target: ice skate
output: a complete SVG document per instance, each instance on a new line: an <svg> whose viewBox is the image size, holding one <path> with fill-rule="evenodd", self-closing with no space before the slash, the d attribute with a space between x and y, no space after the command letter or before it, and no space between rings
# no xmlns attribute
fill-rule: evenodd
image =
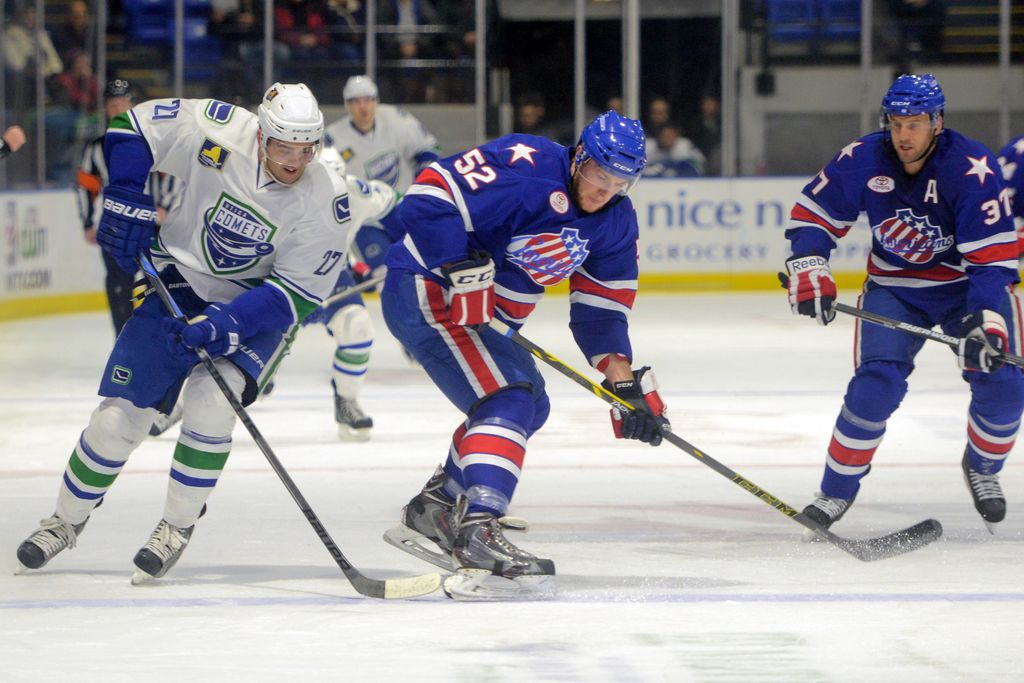
<svg viewBox="0 0 1024 683"><path fill-rule="evenodd" d="M449 571L456 570L451 558L454 535L451 525L451 517L455 502L443 493L442 488L448 478L442 467L438 467L423 489L402 510L401 524L385 532L384 540L390 544L423 560ZM424 544L423 541L430 541L433 545Z"/></svg>
<svg viewBox="0 0 1024 683"><path fill-rule="evenodd" d="M844 516L847 511L852 505L856 497L849 499L831 497L819 492L813 502L805 508L801 513L826 529ZM820 540L819 536L813 531L809 529L804 529L802 540L808 542Z"/></svg>
<svg viewBox="0 0 1024 683"><path fill-rule="evenodd" d="M17 548L17 557L21 567L15 569L16 575L28 570L40 569L56 555L65 549L75 547L78 535L82 532L89 518L79 524L72 524L55 515L41 521L39 528Z"/></svg>
<svg viewBox="0 0 1024 683"><path fill-rule="evenodd" d="M965 481L970 492L976 509L983 519L986 526L990 533L995 534L998 523L1004 519L1006 511L1006 501L998 480L998 474L984 474L975 470L971 467L968 453L966 449L961 463Z"/></svg>
<svg viewBox="0 0 1024 683"><path fill-rule="evenodd" d="M131 580L132 585L138 585L152 579L161 578L178 560L186 547L195 528L194 524L186 528L179 528L162 519L152 533L148 541L136 554L133 560L136 568ZM200 513L200 517L205 514L206 506L204 505Z"/></svg>
<svg viewBox="0 0 1024 683"><path fill-rule="evenodd" d="M372 418L366 416L355 399L348 400L340 396L335 389L334 395L335 413L335 419L338 425L338 434L340 439L346 441L366 441L370 439L373 422ZM332 379L332 388L335 386Z"/></svg>
<svg viewBox="0 0 1024 683"><path fill-rule="evenodd" d="M169 415L159 413L150 428L149 433L150 436L158 436L162 434L175 424L181 421L183 410L183 403L179 400L175 405Z"/></svg>
<svg viewBox="0 0 1024 683"><path fill-rule="evenodd" d="M457 600L490 600L551 597L554 593L555 566L552 560L537 557L517 547L506 539L496 516L486 512L467 513L468 499L461 495L452 516L453 526L457 525L452 550L452 560L456 568L455 573L442 584L447 596Z"/></svg>

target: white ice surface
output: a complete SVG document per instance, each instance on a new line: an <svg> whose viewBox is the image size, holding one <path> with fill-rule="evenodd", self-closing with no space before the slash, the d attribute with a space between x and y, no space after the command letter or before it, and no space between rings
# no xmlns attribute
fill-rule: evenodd
<svg viewBox="0 0 1024 683"><path fill-rule="evenodd" d="M948 348L928 343L854 508L833 530L852 539L879 535L934 516L946 530L941 541L906 556L865 564L828 545L800 543L801 527L671 444L655 449L612 440L604 404L555 372L545 372L554 410L546 427L532 440L512 512L530 520L531 531L510 538L557 563L559 594L548 602L467 604L453 602L439 593L408 601L377 601L355 593L241 425L228 466L181 562L155 586L131 587L131 558L160 518L176 430L140 446L75 547L36 573L13 577L16 546L52 511L61 471L95 404L95 390L111 340L108 317L99 313L0 323L0 681L311 681L430 680L465 681L1024 681L1024 512L1024 471L1012 456L1002 477L1010 511L997 536L990 536L972 507L960 470L968 395ZM677 434L794 507L806 506L816 489L832 427L851 369L852 320L842 317L826 329L791 316L782 294L640 297L632 320L636 360L655 367ZM303 330L271 397L251 407L251 415L349 561L373 577L412 575L433 569L379 540L444 455L459 416L418 369L408 366L380 320L378 301L369 302L381 336L361 403L377 424L369 444L344 444L336 440L328 382L332 344L321 327ZM523 333L575 368L586 369L566 327L567 299L544 301Z"/></svg>

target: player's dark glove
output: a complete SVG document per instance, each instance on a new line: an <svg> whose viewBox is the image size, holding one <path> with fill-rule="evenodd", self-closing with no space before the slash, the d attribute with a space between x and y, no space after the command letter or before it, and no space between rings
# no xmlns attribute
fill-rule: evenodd
<svg viewBox="0 0 1024 683"><path fill-rule="evenodd" d="M212 358L228 355L237 350L243 335L240 323L227 304L211 304L198 316L186 323L175 319L165 319L164 328L168 350L174 357L184 361L198 362L196 348L203 347Z"/></svg>
<svg viewBox="0 0 1024 683"><path fill-rule="evenodd" d="M616 438L636 439L654 446L661 445L663 430L670 431L672 426L664 415L666 407L659 394L657 382L650 368L646 366L633 371L633 379L611 382L605 379L601 386L635 407L632 411L621 411L615 408L610 411L613 428Z"/></svg>
<svg viewBox="0 0 1024 683"><path fill-rule="evenodd" d="M836 284L832 275L828 259L818 254L800 257L792 257L786 261L786 267L790 277L788 291L789 301L793 314L804 315L817 319L820 325L826 325L834 319L835 315L832 305L837 296Z"/></svg>
<svg viewBox="0 0 1024 683"><path fill-rule="evenodd" d="M103 208L97 232L97 241L101 248L113 257L118 266L127 273L135 273L138 268L134 258L141 252L147 253L155 231L156 210L151 196L116 186L107 186L103 192Z"/></svg>
<svg viewBox="0 0 1024 683"><path fill-rule="evenodd" d="M449 284L448 288L450 299L448 310L448 319L458 325L469 326L486 324L492 319L496 301L494 291L495 265L489 255L483 252L472 251L466 260L446 265L441 268L442 273Z"/></svg>
<svg viewBox="0 0 1024 683"><path fill-rule="evenodd" d="M999 313L989 310L979 310L963 318L961 322L962 337L957 348L958 365L965 370L975 370L987 373L997 371L1004 363L998 356L1008 348L1009 340L1005 321Z"/></svg>

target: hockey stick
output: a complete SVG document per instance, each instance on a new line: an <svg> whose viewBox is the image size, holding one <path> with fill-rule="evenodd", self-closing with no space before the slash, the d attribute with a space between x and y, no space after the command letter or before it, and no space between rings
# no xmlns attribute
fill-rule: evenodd
<svg viewBox="0 0 1024 683"><path fill-rule="evenodd" d="M958 349L961 338L944 334L938 331L918 326L891 318L856 307L834 301L831 307L838 311L891 329L905 332L914 336L943 343L953 348ZM1011 353L997 353L996 358L1005 363L1024 368L1024 358ZM778 277L784 288L788 289L790 279L784 274L779 272Z"/></svg>
<svg viewBox="0 0 1024 683"><path fill-rule="evenodd" d="M663 438L746 491L813 532L819 537L831 543L861 561L872 561L897 556L920 548L936 540L941 536L942 528L938 521L933 519L925 520L905 529L880 537L861 540L846 539L835 534L778 498L697 448L672 432L665 430ZM496 319L491 319L489 326L527 351L615 408L621 410L634 410L633 406L589 379L544 350L504 323Z"/></svg>
<svg viewBox="0 0 1024 683"><path fill-rule="evenodd" d="M324 307L355 294L360 293L373 288L383 282L387 273L368 279L346 288L324 299L319 307Z"/></svg>
<svg viewBox="0 0 1024 683"><path fill-rule="evenodd" d="M235 412L318 536L356 591L365 596L385 599L414 597L431 593L440 586L441 579L438 573L381 580L369 578L352 566L335 543L294 482L230 388L205 349L201 347L196 349L197 354ZM186 318L170 294L148 256L140 252L137 260L147 278L170 313L179 321L186 322Z"/></svg>

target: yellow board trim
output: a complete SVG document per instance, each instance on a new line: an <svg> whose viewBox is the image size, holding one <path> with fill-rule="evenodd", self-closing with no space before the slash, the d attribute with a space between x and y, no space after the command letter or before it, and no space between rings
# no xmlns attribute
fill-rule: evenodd
<svg viewBox="0 0 1024 683"><path fill-rule="evenodd" d="M24 298L0 301L0 321L64 314L79 313L106 310L108 306L105 294L101 292L86 292L51 296Z"/></svg>
<svg viewBox="0 0 1024 683"><path fill-rule="evenodd" d="M747 291L770 291L782 288L775 273L754 272L742 273L668 273L640 274L638 288L639 293L666 292L697 293L713 292L720 293ZM867 273L859 272L834 272L838 288L842 289L861 290ZM564 281L555 287L547 288L546 294L567 294L569 290L568 281Z"/></svg>

